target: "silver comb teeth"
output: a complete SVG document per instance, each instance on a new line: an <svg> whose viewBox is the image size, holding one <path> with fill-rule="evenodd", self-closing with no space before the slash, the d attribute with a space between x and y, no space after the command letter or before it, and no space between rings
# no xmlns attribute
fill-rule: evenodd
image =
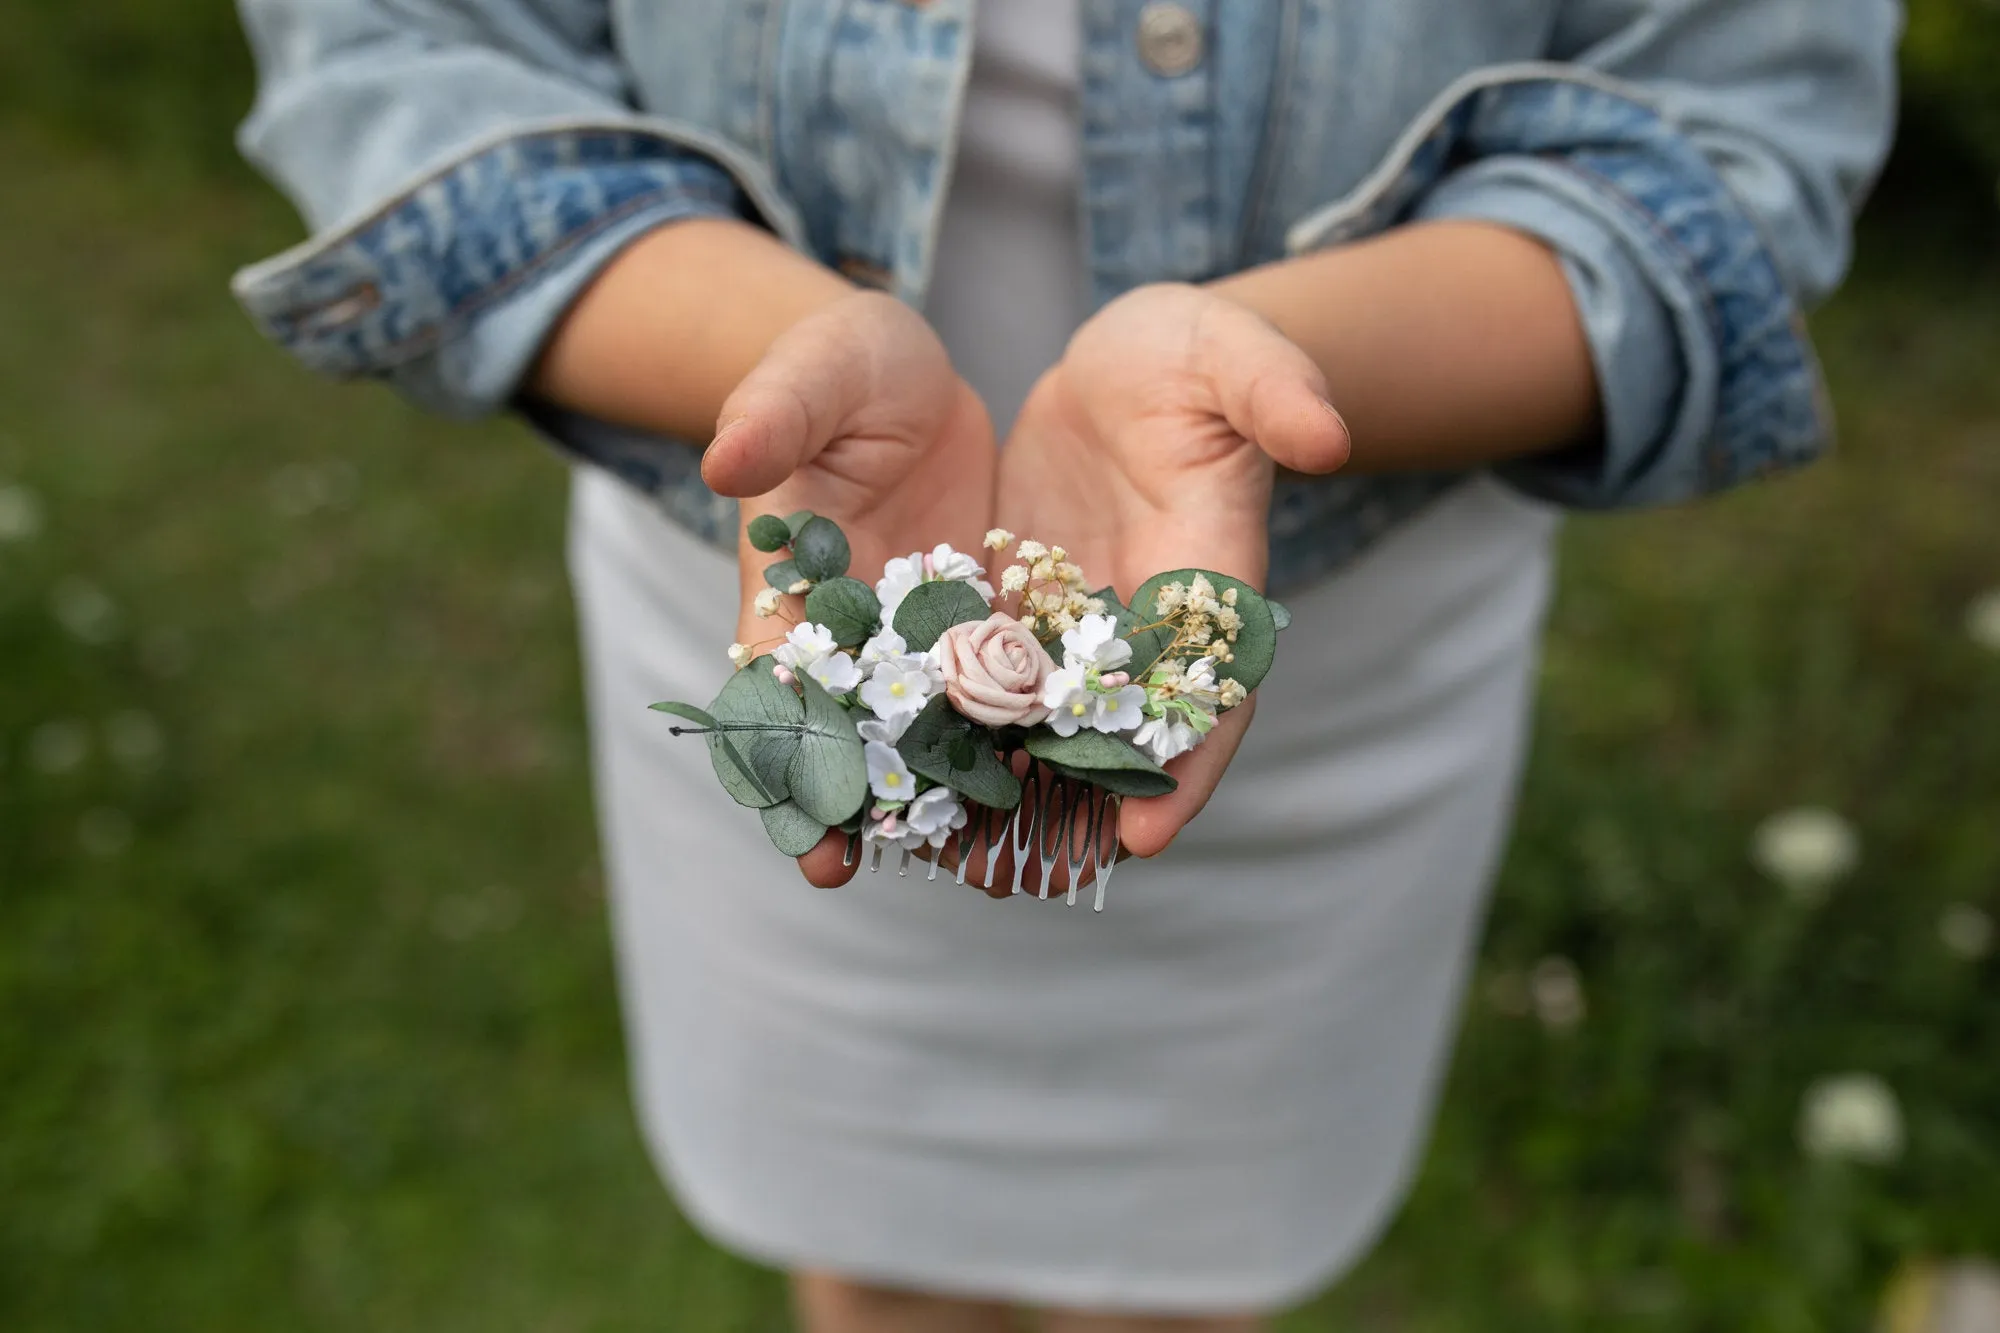
<svg viewBox="0 0 2000 1333"><path fill-rule="evenodd" d="M957 832L955 883L965 885L976 861L983 863L982 888L992 890L1005 853L1013 858L1012 894L1025 893L1030 864L1039 865L1038 898L1047 900L1058 864L1067 870L1066 905L1075 905L1080 887L1088 875L1095 883L1093 911L1104 911L1106 887L1118 860L1120 795L1036 765L1024 777L1021 803L1011 812L968 804L966 825ZM856 866L862 848L859 834L849 834L842 866ZM869 871L880 871L883 857L882 844L872 845ZM907 876L912 853L903 849L896 873ZM941 865L932 859L925 879L936 879Z"/></svg>

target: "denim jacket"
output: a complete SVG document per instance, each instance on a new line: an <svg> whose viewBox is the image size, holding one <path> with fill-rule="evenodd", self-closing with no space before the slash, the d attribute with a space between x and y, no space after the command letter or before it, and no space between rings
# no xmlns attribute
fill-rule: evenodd
<svg viewBox="0 0 2000 1333"><path fill-rule="evenodd" d="M1800 310L1833 288L1848 261L1852 213L1886 152L1894 107L1895 0L1081 0L1082 213L1093 302L1153 280L1199 281L1425 218L1485 219L1537 237L1560 255L1591 347L1603 405L1601 439L1495 470L1519 490L1566 506L1608 508L1679 501L1810 460L1827 447L1832 425ZM750 217L826 264L920 306L927 287L971 55L972 0L239 0L261 72L260 96L239 137L245 153L292 196L316 234L237 275L234 293L263 330L317 371L388 379L420 403L458 415L513 405L572 456L610 468L709 539L731 542L735 507L702 487L697 450L524 399L519 383L555 321L597 270L642 232L693 215ZM1294 585L1335 568L1460 478L1417 473L1281 480L1272 515L1273 585Z"/></svg>

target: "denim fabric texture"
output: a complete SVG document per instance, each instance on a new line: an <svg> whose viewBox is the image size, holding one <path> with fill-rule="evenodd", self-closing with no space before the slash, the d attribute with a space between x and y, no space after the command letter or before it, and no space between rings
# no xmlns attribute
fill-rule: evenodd
<svg viewBox="0 0 2000 1333"><path fill-rule="evenodd" d="M1476 218L1536 235L1562 257L1598 370L1605 429L1592 445L1494 470L1522 492L1569 507L1604 508L1679 502L1812 459L1829 447L1832 426L1801 314L1845 269L1851 216L1887 149L1900 7L1891 0L1172 0L1202 32L1201 58L1171 74L1153 68L1138 37L1145 0L1082 0L1082 214L1093 304L1150 281L1199 281L1423 218ZM239 275L235 291L262 330L321 372L386 378L429 407L461 415L516 405L554 444L650 493L678 521L726 547L735 508L702 488L692 448L514 398L522 375L562 309L620 247L648 229L696 214L752 217L828 265L922 305L968 71L973 0L414 0L359 6L335 0L240 0L261 71L260 98L241 135L246 153L297 199L316 235ZM1273 586L1293 587L1329 573L1462 478L1443 474L1281 480L1272 513Z"/></svg>

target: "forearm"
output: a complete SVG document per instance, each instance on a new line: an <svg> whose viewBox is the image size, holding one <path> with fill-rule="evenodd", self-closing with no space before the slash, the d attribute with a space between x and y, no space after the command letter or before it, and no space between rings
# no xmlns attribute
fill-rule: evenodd
<svg viewBox="0 0 2000 1333"><path fill-rule="evenodd" d="M1479 222L1441 221L1409 225L1373 239L1242 272L1215 284L1216 291L1263 314L1318 364L1353 435L1351 470L1384 471L1467 467L1561 448L1589 439L1599 423L1598 393L1590 352L1567 280L1555 255L1539 242L1514 231Z"/></svg>
<svg viewBox="0 0 2000 1333"><path fill-rule="evenodd" d="M705 442L714 431L720 406L780 334L808 314L854 292L849 283L750 223L717 219L691 219L659 228L625 249L582 294L552 334L529 380L529 392L566 407L627 426Z"/></svg>

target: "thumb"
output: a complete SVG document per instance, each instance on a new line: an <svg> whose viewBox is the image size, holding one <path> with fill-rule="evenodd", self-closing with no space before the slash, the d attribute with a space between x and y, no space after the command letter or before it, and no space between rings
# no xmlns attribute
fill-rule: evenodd
<svg viewBox="0 0 2000 1333"><path fill-rule="evenodd" d="M703 455L701 477L717 494L738 498L758 496L775 489L827 447L847 420L866 400L873 372L865 345L860 339L839 336L847 321L827 317L824 312L799 323L776 340L726 400L719 415L717 433Z"/></svg>
<svg viewBox="0 0 2000 1333"><path fill-rule="evenodd" d="M1251 310L1224 302L1204 323L1200 354L1216 398L1231 429L1260 448L1279 465L1299 473L1322 474L1338 470L1348 459L1352 445L1345 421L1327 398L1326 378L1312 360L1276 328Z"/></svg>

